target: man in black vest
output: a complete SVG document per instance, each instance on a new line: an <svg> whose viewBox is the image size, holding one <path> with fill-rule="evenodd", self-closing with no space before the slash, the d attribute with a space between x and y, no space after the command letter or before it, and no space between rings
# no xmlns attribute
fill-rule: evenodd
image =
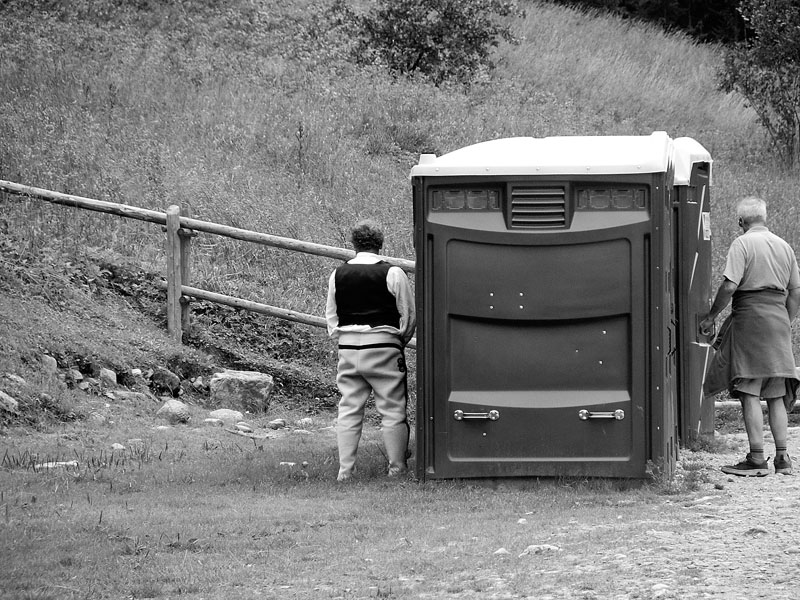
<svg viewBox="0 0 800 600"><path fill-rule="evenodd" d="M374 221L364 220L355 225L351 233L351 240L357 256L336 269L330 276L326 310L326 318L330 337L338 342L338 356L337 385L341 394L338 413L337 436L340 466L337 480L343 482L352 478L362 429L365 405L371 393L382 419L381 427L389 463L388 475L395 477L405 474L409 437L407 406L406 368L403 349L413 335L416 323L413 294L407 276L399 267L389 265L378 256L384 237L380 228Z"/></svg>

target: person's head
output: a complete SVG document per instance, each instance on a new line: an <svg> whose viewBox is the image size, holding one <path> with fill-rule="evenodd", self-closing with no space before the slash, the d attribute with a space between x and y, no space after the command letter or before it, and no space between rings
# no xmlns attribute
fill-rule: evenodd
<svg viewBox="0 0 800 600"><path fill-rule="evenodd" d="M374 220L368 219L358 221L351 230L351 241L356 252L369 252L378 253L383 246L384 236L380 227Z"/></svg>
<svg viewBox="0 0 800 600"><path fill-rule="evenodd" d="M737 216L739 220L739 226L747 230L753 225L766 223L767 215L766 204L764 200L754 197L749 197L740 201L737 206Z"/></svg>

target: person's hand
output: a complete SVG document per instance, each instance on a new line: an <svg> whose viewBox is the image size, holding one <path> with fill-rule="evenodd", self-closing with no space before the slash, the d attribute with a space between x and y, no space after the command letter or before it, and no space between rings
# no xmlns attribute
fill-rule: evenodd
<svg viewBox="0 0 800 600"><path fill-rule="evenodd" d="M709 336L713 334L715 325L715 319L709 315L700 321L699 328L701 335L705 336Z"/></svg>

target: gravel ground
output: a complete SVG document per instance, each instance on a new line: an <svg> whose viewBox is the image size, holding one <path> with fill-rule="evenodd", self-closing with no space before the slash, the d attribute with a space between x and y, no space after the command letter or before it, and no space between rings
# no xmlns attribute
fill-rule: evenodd
<svg viewBox="0 0 800 600"><path fill-rule="evenodd" d="M800 428L792 427L789 436L789 450L795 457L795 476L771 475L764 477L739 477L727 475L720 471L721 466L738 462L748 450L745 434L730 434L735 450L724 454L694 453L693 459L708 460L710 481L702 486L700 493L690 501L681 500L682 513L673 524L656 525L647 534L660 541L658 545L643 543L641 555L626 556L628 566L640 579L643 575L648 582L645 588L640 581L632 585L633 589L615 597L619 599L646 598L715 598L737 600L764 598L776 600L800 599L800 575L797 571L797 562L800 557L800 471L797 458L800 452ZM766 436L766 453L774 452L771 437Z"/></svg>

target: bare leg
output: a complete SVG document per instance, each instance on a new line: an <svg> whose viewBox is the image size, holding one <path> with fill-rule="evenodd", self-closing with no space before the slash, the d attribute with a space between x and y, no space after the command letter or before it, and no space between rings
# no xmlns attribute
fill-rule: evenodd
<svg viewBox="0 0 800 600"><path fill-rule="evenodd" d="M764 460L764 423L762 410L759 397L744 393L740 393L740 400L742 407L744 423L749 442L751 455L754 460L759 461Z"/></svg>
<svg viewBox="0 0 800 600"><path fill-rule="evenodd" d="M788 429L788 418L783 397L766 399L768 408L769 425L771 430L776 447L785 449L787 447Z"/></svg>

